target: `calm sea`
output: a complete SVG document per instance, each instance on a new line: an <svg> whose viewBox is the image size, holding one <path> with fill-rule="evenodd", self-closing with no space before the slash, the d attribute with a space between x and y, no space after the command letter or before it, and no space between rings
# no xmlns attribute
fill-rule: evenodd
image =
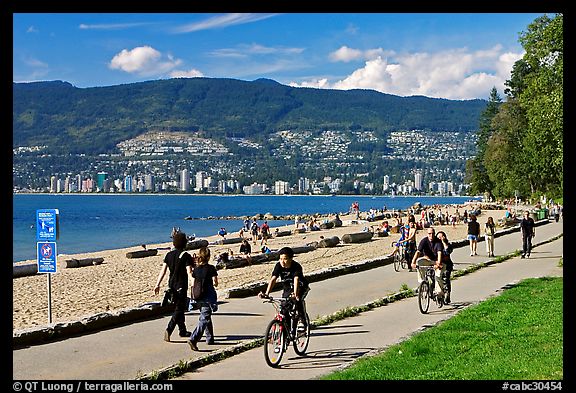
<svg viewBox="0 0 576 393"><path fill-rule="evenodd" d="M188 234L203 237L216 235L219 227L226 227L229 232L238 231L242 225L242 220L224 220L204 219L210 217L239 217L270 213L274 215L309 214L319 213L324 214L347 212L354 201L358 201L362 212L371 208L406 209L419 201L422 205L445 204L462 204L471 197L404 197L338 196L255 196L183 195L142 195L110 194L88 195L62 194L13 194L13 262L36 259L36 209L59 209L59 238L56 242L58 254L73 254L137 246L143 244L167 243L171 241L170 234L173 227L179 227ZM289 224L294 221L269 221L271 227ZM196 219L186 220L186 216Z"/></svg>

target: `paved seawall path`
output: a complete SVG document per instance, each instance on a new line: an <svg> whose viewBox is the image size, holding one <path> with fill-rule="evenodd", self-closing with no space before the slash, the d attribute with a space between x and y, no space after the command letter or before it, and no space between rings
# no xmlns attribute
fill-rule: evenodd
<svg viewBox="0 0 576 393"><path fill-rule="evenodd" d="M272 379L313 379L345 365L362 356L376 352L456 314L460 310L496 294L507 286L524 278L546 276L563 276L563 270L558 263L563 254L563 221L539 224L531 258L523 260L516 256L494 263L485 255L483 242L479 243L479 256L470 257L467 245L458 248L452 253L456 271L464 271L474 266L482 267L474 272L460 276L453 281L453 303L440 309L431 304L430 314L420 314L415 296L401 299L350 318L312 329L308 357L298 357L290 347L279 369L272 369L265 364L262 347L255 347L273 313L273 308L255 296L225 299L214 317L216 345L208 346L202 341L198 344L200 352L192 352L183 338L173 337L174 341L168 344L161 339L170 316L163 315L156 318L122 325L93 333L13 350L13 380L94 380L176 379L180 380L215 379L244 379L249 380ZM405 271L395 272L391 264L314 282L307 300L307 308L312 320L331 315L346 308L364 305L373 305L383 298L397 294L402 286L416 287L416 274ZM496 256L511 255L521 248L521 236L516 230L496 238ZM190 327L197 323L198 313L194 310L185 316Z"/></svg>

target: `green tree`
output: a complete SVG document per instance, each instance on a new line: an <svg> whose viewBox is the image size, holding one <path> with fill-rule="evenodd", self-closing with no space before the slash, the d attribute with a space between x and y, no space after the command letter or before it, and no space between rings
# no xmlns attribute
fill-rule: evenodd
<svg viewBox="0 0 576 393"><path fill-rule="evenodd" d="M509 100L501 106L499 111L492 121L494 132L487 142L484 163L491 182L494 186L492 192L495 197L500 199L514 196L516 189L523 195L531 194L530 183L526 174L531 173L528 162L525 157L527 153L523 145L523 134L527 124L526 118L520 105L516 100Z"/></svg>
<svg viewBox="0 0 576 393"><path fill-rule="evenodd" d="M493 192L497 197L504 198L513 196L515 190L520 191L521 195L526 198L544 194L556 198L562 195L563 191L563 14L558 14L552 19L546 15L536 19L518 38L526 52L522 59L516 61L511 74L511 79L506 82L507 102L501 106L491 123L492 130L486 141L483 159L483 163L489 178L493 185ZM482 140L486 135L479 135L478 154L474 162L467 163L467 170L471 173L470 178L478 181L481 165L478 159L482 154ZM472 185L478 187L480 183Z"/></svg>
<svg viewBox="0 0 576 393"><path fill-rule="evenodd" d="M552 20L547 16L538 17L529 27L527 31L519 38L526 52L523 59L528 65L530 70L525 77L526 89L520 93L519 100L520 104L525 111L528 122L527 129L524 139L524 146L528 151L527 158L533 171L531 178L532 192L545 193L554 196L560 196L563 191L563 14L558 14Z"/></svg>
<svg viewBox="0 0 576 393"><path fill-rule="evenodd" d="M470 192L474 194L481 194L486 192L492 197L492 189L494 186L490 179L484 164L484 159L488 141L494 132L492 121L497 114L502 101L495 86L491 90L489 100L485 109L480 116L478 137L476 142L477 152L476 156L470 159L466 166L468 181L471 183Z"/></svg>

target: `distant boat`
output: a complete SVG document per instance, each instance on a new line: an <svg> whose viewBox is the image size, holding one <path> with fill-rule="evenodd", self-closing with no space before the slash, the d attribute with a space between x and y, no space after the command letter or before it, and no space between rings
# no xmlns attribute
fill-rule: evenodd
<svg viewBox="0 0 576 393"><path fill-rule="evenodd" d="M187 216L183 219L186 220L191 220L194 219L190 216Z"/></svg>

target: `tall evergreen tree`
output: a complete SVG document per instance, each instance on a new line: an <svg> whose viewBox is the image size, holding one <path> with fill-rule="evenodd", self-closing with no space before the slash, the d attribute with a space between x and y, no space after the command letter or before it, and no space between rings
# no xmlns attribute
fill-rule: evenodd
<svg viewBox="0 0 576 393"><path fill-rule="evenodd" d="M490 93L490 97L487 106L480 116L478 135L476 145L477 149L477 153L475 157L469 160L466 167L468 179L471 184L470 192L474 194L488 193L491 198L493 185L490 179L484 164L484 159L488 141L494 132L492 125L492 121L498 112L502 101L495 86Z"/></svg>

